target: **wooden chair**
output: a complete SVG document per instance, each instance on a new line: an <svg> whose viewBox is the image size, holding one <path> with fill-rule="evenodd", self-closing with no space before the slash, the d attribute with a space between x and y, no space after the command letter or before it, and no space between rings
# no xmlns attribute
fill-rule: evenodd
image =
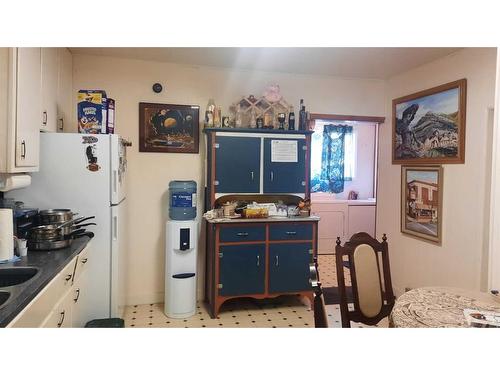
<svg viewBox="0 0 500 375"><path fill-rule="evenodd" d="M394 305L395 299L393 292L390 271L387 238L384 233L381 243L366 233L362 232L354 234L342 247L339 236L336 242L336 264L337 276L340 298L340 306L342 326L349 328L351 320L373 326L389 315ZM354 309L349 311L346 290L343 259L347 255L351 279Z"/></svg>
<svg viewBox="0 0 500 375"><path fill-rule="evenodd" d="M310 264L310 280L311 286L313 290L314 296L314 302L313 306L314 316L315 328L328 328L327 317L325 306L322 293L321 283L319 279L319 273L318 268L317 257L314 257L314 263Z"/></svg>

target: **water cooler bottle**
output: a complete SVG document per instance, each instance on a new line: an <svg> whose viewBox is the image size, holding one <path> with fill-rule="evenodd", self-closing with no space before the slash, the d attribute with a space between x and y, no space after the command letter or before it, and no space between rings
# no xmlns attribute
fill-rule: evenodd
<svg viewBox="0 0 500 375"><path fill-rule="evenodd" d="M197 247L198 228L196 218L196 183L192 181L172 181L169 185L170 198L169 219L166 224L165 290L165 314L172 318L184 318L194 315L196 311L196 287Z"/></svg>

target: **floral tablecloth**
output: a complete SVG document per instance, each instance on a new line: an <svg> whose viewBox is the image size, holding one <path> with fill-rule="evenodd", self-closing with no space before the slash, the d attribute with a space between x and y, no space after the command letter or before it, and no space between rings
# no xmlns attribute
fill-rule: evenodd
<svg viewBox="0 0 500 375"><path fill-rule="evenodd" d="M500 299L488 293L477 292L454 288L442 287L424 287L410 290L398 298L389 317L389 325L392 327L411 328L432 327L469 327L463 313L464 309L472 309L493 311L500 312Z"/></svg>

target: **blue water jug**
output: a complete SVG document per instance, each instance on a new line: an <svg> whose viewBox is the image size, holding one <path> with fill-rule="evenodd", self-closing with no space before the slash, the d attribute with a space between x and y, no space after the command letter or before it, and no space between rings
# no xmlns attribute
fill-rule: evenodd
<svg viewBox="0 0 500 375"><path fill-rule="evenodd" d="M192 220L196 218L197 183L194 181L184 181L174 180L169 183L169 216L171 220Z"/></svg>

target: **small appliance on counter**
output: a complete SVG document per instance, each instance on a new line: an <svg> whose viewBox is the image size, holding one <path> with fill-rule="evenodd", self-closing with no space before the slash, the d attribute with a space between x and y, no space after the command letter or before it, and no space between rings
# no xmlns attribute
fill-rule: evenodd
<svg viewBox="0 0 500 375"><path fill-rule="evenodd" d="M36 221L38 213L38 209L34 208L27 208L21 207L14 210L14 234L17 238L26 239L29 231L33 226L37 225Z"/></svg>
<svg viewBox="0 0 500 375"><path fill-rule="evenodd" d="M196 181L171 181L169 185L169 219L166 224L165 290L165 315L172 318L184 318L194 315L196 311L196 277L197 255L197 240L198 236L196 214Z"/></svg>

